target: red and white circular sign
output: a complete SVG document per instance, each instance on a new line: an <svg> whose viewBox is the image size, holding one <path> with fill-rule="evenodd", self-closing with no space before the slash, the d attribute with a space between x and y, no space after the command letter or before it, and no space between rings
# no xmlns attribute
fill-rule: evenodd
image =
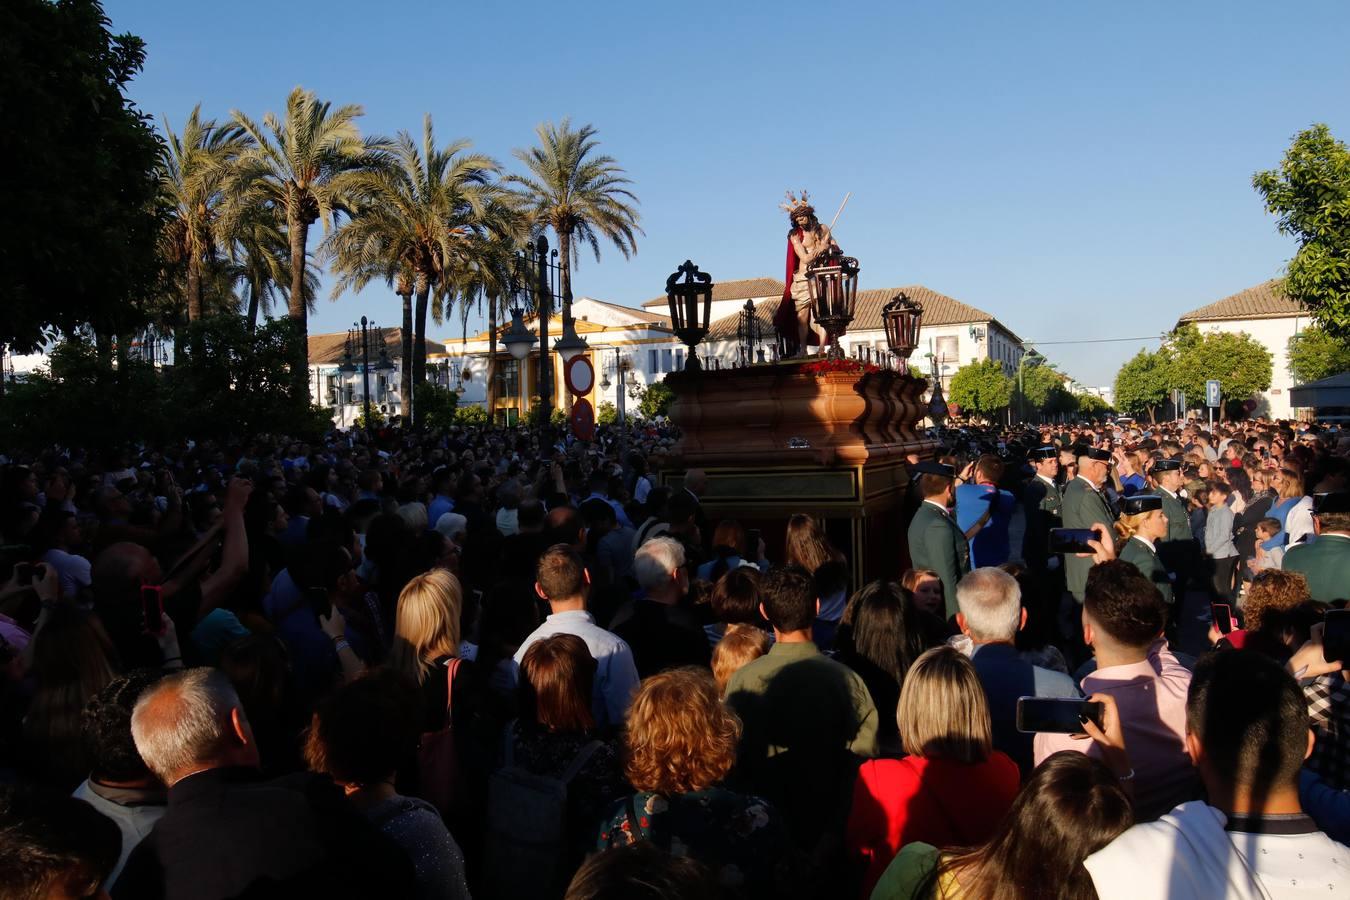
<svg viewBox="0 0 1350 900"><path fill-rule="evenodd" d="M564 380L569 391L575 396L584 396L590 392L595 382L593 366L585 355L578 355L567 362L564 368Z"/></svg>
<svg viewBox="0 0 1350 900"><path fill-rule="evenodd" d="M570 418L571 426L573 435L577 440L590 441L594 439L595 425L595 418L593 408L589 401L583 398L579 398L574 403Z"/></svg>

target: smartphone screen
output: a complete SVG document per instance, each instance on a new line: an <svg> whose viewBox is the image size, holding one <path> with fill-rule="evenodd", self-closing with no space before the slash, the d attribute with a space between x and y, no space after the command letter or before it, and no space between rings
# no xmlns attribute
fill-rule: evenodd
<svg viewBox="0 0 1350 900"><path fill-rule="evenodd" d="M1225 634L1231 633L1233 629L1233 623L1231 609L1228 604L1211 604L1212 620L1220 633Z"/></svg>
<svg viewBox="0 0 1350 900"><path fill-rule="evenodd" d="M1337 661L1350 665L1350 608L1342 610L1328 610L1324 616L1323 655L1327 661Z"/></svg>
<svg viewBox="0 0 1350 900"><path fill-rule="evenodd" d="M329 618L332 614L332 607L327 590L321 587L307 589L306 596L315 615L320 618Z"/></svg>
<svg viewBox="0 0 1350 900"><path fill-rule="evenodd" d="M150 586L142 585L140 592L142 611L142 619L146 631L151 634L158 635L163 633L163 621L162 588L158 586Z"/></svg>
<svg viewBox="0 0 1350 900"><path fill-rule="evenodd" d="M1049 548L1052 553L1091 553L1094 551L1087 541L1097 540L1098 536L1095 531L1088 529L1055 528L1049 531Z"/></svg>
<svg viewBox="0 0 1350 900"><path fill-rule="evenodd" d="M1044 732L1069 734L1083 733L1083 726L1080 716L1086 715L1100 727L1103 719L1103 705L1099 702L1071 699L1022 697L1018 700L1016 714L1016 726L1019 731L1029 733Z"/></svg>

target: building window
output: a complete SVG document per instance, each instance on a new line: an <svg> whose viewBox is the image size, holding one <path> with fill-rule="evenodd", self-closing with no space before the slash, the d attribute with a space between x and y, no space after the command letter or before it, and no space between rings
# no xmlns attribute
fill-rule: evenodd
<svg viewBox="0 0 1350 900"><path fill-rule="evenodd" d="M673 355L671 349L663 349L661 352L661 362L662 366L660 371L667 373L672 371L672 365Z"/></svg>
<svg viewBox="0 0 1350 900"><path fill-rule="evenodd" d="M658 351L655 349L649 349L648 368L648 373L655 374L660 371L658 365Z"/></svg>
<svg viewBox="0 0 1350 900"><path fill-rule="evenodd" d="M685 351L682 349L676 349L674 352L674 362L675 370L678 371L683 370L684 366L684 359Z"/></svg>

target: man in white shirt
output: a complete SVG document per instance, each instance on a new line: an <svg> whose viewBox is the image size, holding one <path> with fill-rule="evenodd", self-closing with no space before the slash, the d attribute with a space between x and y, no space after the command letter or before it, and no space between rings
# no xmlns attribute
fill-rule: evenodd
<svg viewBox="0 0 1350 900"><path fill-rule="evenodd" d="M597 664L594 686L593 711L598 725L621 725L639 680L632 652L628 644L616 635L596 625L594 619L586 609L586 601L590 586L590 576L579 553L568 545L559 544L551 547L542 554L537 565L535 589L537 594L550 604L551 614L521 645L513 658L518 676L518 667L529 647L536 641L561 633L573 634L584 641Z"/></svg>
<svg viewBox="0 0 1350 900"><path fill-rule="evenodd" d="M57 572L60 580L61 596L72 601L79 600L82 591L89 589L91 585L91 562L86 558L70 551L80 543L80 529L76 515L63 509L53 507L44 510L38 524L38 533L47 549L41 559Z"/></svg>
<svg viewBox="0 0 1350 900"><path fill-rule="evenodd" d="M1350 849L1326 837L1303 811L1298 798L1298 774L1313 745L1304 698L1293 678L1277 663L1253 650L1220 651L1197 664L1188 697L1186 747L1206 788L1208 800L1183 803L1158 821L1134 826L1085 861L1100 900L1200 900L1288 900L1347 896L1350 891Z"/></svg>

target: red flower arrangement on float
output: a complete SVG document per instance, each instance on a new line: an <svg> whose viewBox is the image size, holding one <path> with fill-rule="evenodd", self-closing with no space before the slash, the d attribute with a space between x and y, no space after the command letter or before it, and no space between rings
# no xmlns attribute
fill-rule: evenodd
<svg viewBox="0 0 1350 900"><path fill-rule="evenodd" d="M874 364L861 362L852 358L844 357L839 359L819 358L802 366L800 370L803 374L815 375L838 374L851 374L858 375L874 373L880 371L879 367Z"/></svg>

